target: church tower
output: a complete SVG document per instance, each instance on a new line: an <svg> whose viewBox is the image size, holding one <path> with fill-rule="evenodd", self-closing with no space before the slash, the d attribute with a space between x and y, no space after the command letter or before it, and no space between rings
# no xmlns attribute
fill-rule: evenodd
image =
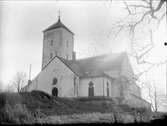
<svg viewBox="0 0 167 126"><path fill-rule="evenodd" d="M74 47L74 33L69 30L61 21L60 18L60 14L58 20L58 21L54 24L49 27L45 30L43 32L43 48L42 65L42 69L56 56L58 56L65 59L70 60L71 60L75 58L75 52L73 51Z"/></svg>

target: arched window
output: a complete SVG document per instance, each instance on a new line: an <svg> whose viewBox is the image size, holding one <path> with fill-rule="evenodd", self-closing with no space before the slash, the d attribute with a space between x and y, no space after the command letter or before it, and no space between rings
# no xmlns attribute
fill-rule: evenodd
<svg viewBox="0 0 167 126"><path fill-rule="evenodd" d="M58 81L57 78L54 78L52 84L55 85L56 85Z"/></svg>
<svg viewBox="0 0 167 126"><path fill-rule="evenodd" d="M92 81L89 82L89 83L88 96L92 96L90 97L94 96L94 86L92 85L94 85Z"/></svg>
<svg viewBox="0 0 167 126"><path fill-rule="evenodd" d="M58 90L55 86L52 90L52 95L58 97Z"/></svg>
<svg viewBox="0 0 167 126"><path fill-rule="evenodd" d="M107 81L107 96L109 96L109 83Z"/></svg>

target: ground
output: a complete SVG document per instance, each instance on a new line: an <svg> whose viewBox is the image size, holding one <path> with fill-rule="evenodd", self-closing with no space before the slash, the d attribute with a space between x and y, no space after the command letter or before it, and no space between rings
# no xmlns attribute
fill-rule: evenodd
<svg viewBox="0 0 167 126"><path fill-rule="evenodd" d="M129 106L125 105L117 104L119 103L119 99L114 99L103 97L95 97L65 98L60 98L51 96L43 92L39 91L31 91L33 92L21 93L1 93L0 96L0 104L1 102L0 109L1 113L0 117L0 122L7 123L43 123L61 124L72 123L96 123L94 122L100 123L104 122L107 123L122 122L120 123L144 122L148 122L150 121L152 116L149 115L153 112L149 112L144 109L138 109L130 108Z"/></svg>

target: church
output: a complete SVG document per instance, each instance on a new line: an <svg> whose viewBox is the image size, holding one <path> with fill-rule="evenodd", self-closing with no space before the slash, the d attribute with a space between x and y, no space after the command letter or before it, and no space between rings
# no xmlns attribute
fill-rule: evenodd
<svg viewBox="0 0 167 126"><path fill-rule="evenodd" d="M43 31L43 47L42 64L42 68L39 74L31 81L26 86L22 88L22 91L26 91L29 92L33 90L38 90L43 91L47 93L56 97L86 97L101 96L115 98L121 98L124 104L128 104L134 107L145 107L150 108L150 104L145 100L141 98L141 90L139 86L135 82L133 69L132 68L128 56L126 52L120 53L114 53L106 54L98 56L85 58L81 59L76 59L76 54L74 51L74 33L63 24L59 15L58 21Z"/></svg>

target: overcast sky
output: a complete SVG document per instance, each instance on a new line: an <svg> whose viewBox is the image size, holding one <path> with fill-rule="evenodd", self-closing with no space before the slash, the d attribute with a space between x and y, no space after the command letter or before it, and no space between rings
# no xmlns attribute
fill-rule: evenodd
<svg viewBox="0 0 167 126"><path fill-rule="evenodd" d="M42 31L57 21L58 17L58 11L60 8L61 17L61 21L75 34L74 38L75 44L75 49L77 58L83 58L85 57L99 55L103 53L114 52L120 52L128 50L128 45L129 41L125 33L121 35L115 39L111 33L113 26L112 24L119 19L126 15L123 6L124 6L121 1L112 2L108 1L91 1L87 2L81 1L68 1L70 2L60 1L56 2L52 1L37 1L33 2L23 1L16 1L12 2L6 1L2 2L1 0L0 5L0 24L1 28L0 49L1 50L0 55L1 62L0 67L0 81L6 85L13 77L16 72L23 71L28 74L29 64L32 64L32 79L39 73L41 69L42 59L42 49L43 35ZM167 41L166 36L166 23L164 19L160 25L159 29L154 30L154 40L157 44L157 48L151 53L155 56L151 60L158 61L163 60L166 56L167 52L163 44L164 41ZM155 76L161 77L161 86L163 90L165 86L165 75L164 66L158 70L164 74L155 73Z"/></svg>
<svg viewBox="0 0 167 126"><path fill-rule="evenodd" d="M103 53L109 52L114 50L118 51L124 49L120 45L118 49L114 48L121 44L127 45L121 41L117 43L106 37L110 30L112 25L110 25L113 21L117 19L121 13L120 10L120 2L116 3L119 5L113 6L109 1L101 2L75 2L77 1L69 2L55 2L51 1L47 2L43 1L29 2L23 1L25 2L19 1L10 2L4 1L6 2L1 3L1 16L2 40L2 51L3 65L2 69L3 73L2 78L3 81L8 82L17 71L24 71L28 73L29 64L32 64L32 78L39 72L41 68L42 56L42 45L43 35L42 31L57 21L58 15L58 11L60 8L62 22L72 31L75 33L75 49L77 58L81 58L89 56L97 55Z"/></svg>

